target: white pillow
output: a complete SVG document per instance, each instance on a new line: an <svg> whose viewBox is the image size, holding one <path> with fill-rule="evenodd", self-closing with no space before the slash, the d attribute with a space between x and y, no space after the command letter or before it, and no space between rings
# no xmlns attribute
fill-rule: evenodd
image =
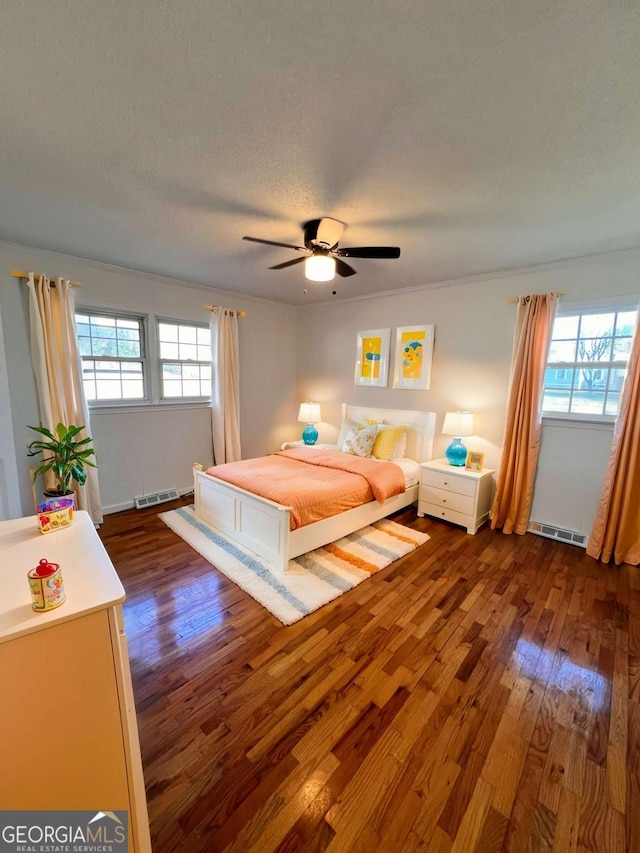
<svg viewBox="0 0 640 853"><path fill-rule="evenodd" d="M350 430L341 448L343 452L360 457L371 457L371 452L374 444L378 428L376 424L372 426L360 427Z"/></svg>

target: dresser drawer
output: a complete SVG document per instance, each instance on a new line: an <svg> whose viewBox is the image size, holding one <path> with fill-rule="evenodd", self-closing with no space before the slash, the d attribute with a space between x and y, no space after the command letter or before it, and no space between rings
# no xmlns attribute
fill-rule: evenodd
<svg viewBox="0 0 640 853"><path fill-rule="evenodd" d="M419 513L442 519L467 528L475 528L473 516L458 512L440 505L419 501L418 508Z"/></svg>
<svg viewBox="0 0 640 853"><path fill-rule="evenodd" d="M423 485L420 494L420 499L429 504L445 508L471 516L474 512L474 497L463 495L443 489L435 488L428 485Z"/></svg>
<svg viewBox="0 0 640 853"><path fill-rule="evenodd" d="M476 480L461 476L453 475L446 473L423 468L422 473L422 481L423 487L430 486L438 489L445 490L474 498L476 493L476 488L477 484Z"/></svg>

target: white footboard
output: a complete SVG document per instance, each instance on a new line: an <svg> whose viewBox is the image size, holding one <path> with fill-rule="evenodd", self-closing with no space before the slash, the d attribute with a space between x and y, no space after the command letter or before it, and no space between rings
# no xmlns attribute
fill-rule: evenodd
<svg viewBox="0 0 640 853"><path fill-rule="evenodd" d="M253 494L203 473L202 466L194 465L194 494L196 516L229 539L252 551L277 569L284 571L287 567L289 556L290 508Z"/></svg>
<svg viewBox="0 0 640 853"><path fill-rule="evenodd" d="M415 485L402 494L389 499L383 504L374 501L290 532L290 508L253 494L206 474L200 465L194 465L194 486L195 512L197 517L232 541L252 551L277 570L285 571L290 559L334 541L409 505L417 500L419 488Z"/></svg>

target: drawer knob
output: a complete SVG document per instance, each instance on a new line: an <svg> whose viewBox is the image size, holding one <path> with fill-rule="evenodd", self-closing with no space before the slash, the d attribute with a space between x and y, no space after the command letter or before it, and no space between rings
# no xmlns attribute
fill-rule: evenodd
<svg viewBox="0 0 640 853"><path fill-rule="evenodd" d="M443 499L443 503L446 503L447 501L447 499Z"/></svg>
<svg viewBox="0 0 640 853"><path fill-rule="evenodd" d="M443 517L445 514L443 511L442 513Z"/></svg>
<svg viewBox="0 0 640 853"><path fill-rule="evenodd" d="M444 484L445 486L448 485L448 481L444 481Z"/></svg>

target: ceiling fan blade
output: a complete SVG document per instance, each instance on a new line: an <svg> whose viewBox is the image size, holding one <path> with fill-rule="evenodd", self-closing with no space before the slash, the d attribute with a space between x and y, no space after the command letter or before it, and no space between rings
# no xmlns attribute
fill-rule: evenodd
<svg viewBox="0 0 640 853"><path fill-rule="evenodd" d="M390 259L400 258L401 249L397 247L367 247L341 248L333 250L334 254L343 257L371 258Z"/></svg>
<svg viewBox="0 0 640 853"><path fill-rule="evenodd" d="M251 237L247 236L243 236L243 240L281 247L288 248L300 251L306 252L308 250L304 247L301 247L289 244L256 238Z"/></svg>
<svg viewBox="0 0 640 853"><path fill-rule="evenodd" d="M306 259L305 257L301 257L273 266L269 267L269 269L276 270L282 269L305 261Z"/></svg>
<svg viewBox="0 0 640 853"><path fill-rule="evenodd" d="M356 274L357 271L343 261L338 258L334 258L336 265L336 272L342 277L347 277Z"/></svg>

